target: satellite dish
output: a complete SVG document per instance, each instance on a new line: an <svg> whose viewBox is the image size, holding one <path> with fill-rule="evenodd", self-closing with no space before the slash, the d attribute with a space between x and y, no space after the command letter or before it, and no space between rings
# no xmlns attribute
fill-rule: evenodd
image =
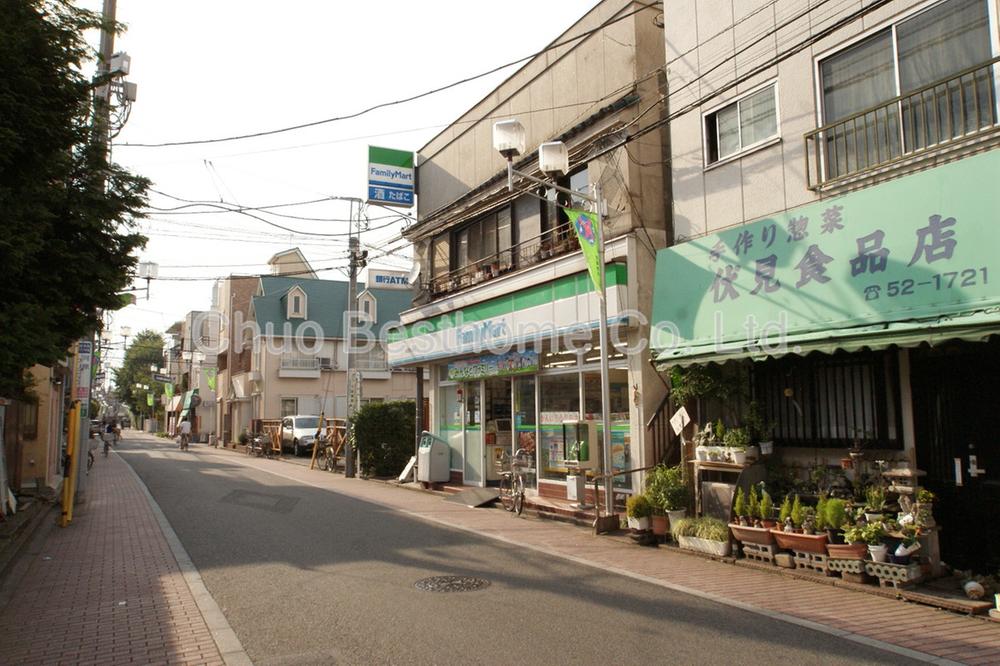
<svg viewBox="0 0 1000 666"><path fill-rule="evenodd" d="M418 260L414 259L410 271L408 281L412 285L417 283L420 275L421 269L420 264Z"/></svg>

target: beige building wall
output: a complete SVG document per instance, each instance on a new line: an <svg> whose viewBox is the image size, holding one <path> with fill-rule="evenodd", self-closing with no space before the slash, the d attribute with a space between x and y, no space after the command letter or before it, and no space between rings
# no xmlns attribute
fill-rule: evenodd
<svg viewBox="0 0 1000 666"><path fill-rule="evenodd" d="M24 437L22 441L21 472L22 485L26 487L36 486L36 479L44 486L55 488L60 484L59 467L59 458L61 450L61 383L53 384L53 380L57 382L61 381L51 367L35 365L30 372L34 380L34 392L38 399L36 436L32 438Z"/></svg>
<svg viewBox="0 0 1000 666"><path fill-rule="evenodd" d="M817 89L816 60L904 15L934 3L923 0L894 0L823 36L825 30L871 4L862 0L821 4L804 0L670 0L665 3L666 60L669 80L669 102L672 113L692 107L670 123L673 169L673 216L677 243L843 193L844 187L819 193L807 188L804 134L821 126ZM703 116L767 82L777 80L779 141L733 159L705 167ZM994 22L1000 14L1000 1L991 0ZM818 40L792 55L791 49L814 38ZM905 173L905 169L884 177L896 177ZM788 55L775 65L770 61Z"/></svg>

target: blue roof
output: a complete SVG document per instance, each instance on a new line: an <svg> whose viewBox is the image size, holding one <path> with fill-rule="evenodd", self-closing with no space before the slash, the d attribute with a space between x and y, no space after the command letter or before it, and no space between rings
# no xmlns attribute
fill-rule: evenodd
<svg viewBox="0 0 1000 666"><path fill-rule="evenodd" d="M252 299L256 322L263 332L268 324L272 325L275 335L281 335L286 321L294 331L303 321L315 322L323 332L324 338L343 338L344 313L348 302L348 282L294 277L264 276L259 279L263 294ZM399 321L400 313L412 307L413 292L409 289L394 289L372 288L368 290L376 299L377 320L374 329L379 329L386 323ZM306 293L307 310L305 319L287 317L286 295L296 285ZM359 281L356 293L360 294L367 288Z"/></svg>

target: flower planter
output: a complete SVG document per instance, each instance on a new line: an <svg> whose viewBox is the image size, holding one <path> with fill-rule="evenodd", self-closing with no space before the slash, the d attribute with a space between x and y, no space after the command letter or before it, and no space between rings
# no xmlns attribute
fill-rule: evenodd
<svg viewBox="0 0 1000 666"><path fill-rule="evenodd" d="M884 544L879 544L875 545L868 545L869 554L870 554L873 562L880 563L884 563L887 559L888 547Z"/></svg>
<svg viewBox="0 0 1000 666"><path fill-rule="evenodd" d="M650 529L650 518L648 517L637 518L631 517L627 518L628 527L637 531L644 531Z"/></svg>
<svg viewBox="0 0 1000 666"><path fill-rule="evenodd" d="M703 462L709 460L708 453L708 447L701 445L696 447L695 452L697 460Z"/></svg>
<svg viewBox="0 0 1000 666"><path fill-rule="evenodd" d="M671 529L678 521L683 520L686 516L686 509L681 509L679 510L671 510L667 511L667 515Z"/></svg>
<svg viewBox="0 0 1000 666"><path fill-rule="evenodd" d="M838 544L830 543L826 546L829 557L838 559L851 560L863 560L868 551L867 544Z"/></svg>
<svg viewBox="0 0 1000 666"><path fill-rule="evenodd" d="M729 527L735 539L743 543L748 543L762 545L773 545L775 542L775 538L769 529L744 526L730 523Z"/></svg>
<svg viewBox="0 0 1000 666"><path fill-rule="evenodd" d="M770 455L773 453L773 449L774 445L773 441L761 441L759 443L760 451L761 455Z"/></svg>
<svg viewBox="0 0 1000 666"><path fill-rule="evenodd" d="M826 533L830 544L844 544L844 531L841 529L835 529L827 528Z"/></svg>
<svg viewBox="0 0 1000 666"><path fill-rule="evenodd" d="M775 529L770 530L780 548L803 552L826 555L827 551L827 534L811 535L785 532Z"/></svg>
<svg viewBox="0 0 1000 666"><path fill-rule="evenodd" d="M654 535L663 536L667 534L668 530L668 519L666 515L656 515L654 514L651 519L651 527Z"/></svg>
<svg viewBox="0 0 1000 666"><path fill-rule="evenodd" d="M722 557L730 555L730 543L709 540L696 537L676 536L677 540L681 548L694 551Z"/></svg>
<svg viewBox="0 0 1000 666"><path fill-rule="evenodd" d="M733 463L740 465L745 464L747 459L747 454L746 450L729 449L729 454Z"/></svg>

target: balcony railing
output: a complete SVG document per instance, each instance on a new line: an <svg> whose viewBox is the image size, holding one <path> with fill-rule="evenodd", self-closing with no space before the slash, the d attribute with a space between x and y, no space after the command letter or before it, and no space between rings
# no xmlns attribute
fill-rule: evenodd
<svg viewBox="0 0 1000 666"><path fill-rule="evenodd" d="M430 292L433 297L449 294L487 281L513 271L534 265L551 258L581 250L571 224L567 223L542 233L538 236L523 241L501 251L447 273L436 276L430 281Z"/></svg>
<svg viewBox="0 0 1000 666"><path fill-rule="evenodd" d="M807 186L815 190L936 150L980 137L998 129L998 64L1000 57L958 72L949 77L817 129L805 135Z"/></svg>
<svg viewBox="0 0 1000 666"><path fill-rule="evenodd" d="M320 370L320 362L318 358L310 357L282 356L280 365L280 369L287 370Z"/></svg>

